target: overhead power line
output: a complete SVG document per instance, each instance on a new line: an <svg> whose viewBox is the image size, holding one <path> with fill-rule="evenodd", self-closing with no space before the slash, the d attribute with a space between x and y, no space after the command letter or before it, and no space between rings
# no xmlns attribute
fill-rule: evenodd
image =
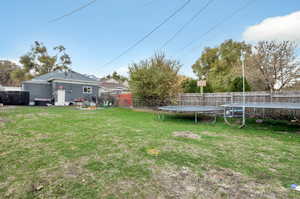
<svg viewBox="0 0 300 199"><path fill-rule="evenodd" d="M48 22L50 23L56 22L60 20L61 20L66 17L70 16L88 7L97 1L98 0L94 0L90 1L87 3L81 6L80 7L73 10L63 15L53 19Z"/></svg>
<svg viewBox="0 0 300 199"><path fill-rule="evenodd" d="M151 0L147 2L142 5L147 6L155 2L157 0Z"/></svg>
<svg viewBox="0 0 300 199"><path fill-rule="evenodd" d="M189 25L204 11L214 0L211 0L209 1L194 14L182 27L169 39L161 46L161 49L165 47L177 37L185 28Z"/></svg>
<svg viewBox="0 0 300 199"><path fill-rule="evenodd" d="M240 12L245 9L252 4L255 0L249 0L248 2L241 7L236 10L222 20L218 23L213 26L207 31L201 35L196 39L193 40L186 45L178 51L182 51L184 50L190 46L194 43L198 41L211 32L220 26L224 23L232 18Z"/></svg>
<svg viewBox="0 0 300 199"><path fill-rule="evenodd" d="M158 25L148 33L142 37L142 38L137 41L132 45L127 48L127 49L111 60L105 64L103 65L105 66L109 65L117 60L121 57L128 53L129 52L145 40L149 37L156 31L160 28L170 20L187 6L191 1L192 0L187 0L185 3L176 10L169 16L165 19Z"/></svg>

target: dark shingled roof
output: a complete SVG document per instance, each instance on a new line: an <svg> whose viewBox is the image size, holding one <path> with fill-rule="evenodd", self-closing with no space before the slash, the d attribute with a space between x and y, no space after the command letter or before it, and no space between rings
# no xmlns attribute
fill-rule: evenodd
<svg viewBox="0 0 300 199"><path fill-rule="evenodd" d="M94 79L90 78L85 75L72 71L65 71L67 72L61 71L54 71L34 78L30 81L45 81L43 82L49 81L55 79L64 80L75 81L79 81L98 82Z"/></svg>

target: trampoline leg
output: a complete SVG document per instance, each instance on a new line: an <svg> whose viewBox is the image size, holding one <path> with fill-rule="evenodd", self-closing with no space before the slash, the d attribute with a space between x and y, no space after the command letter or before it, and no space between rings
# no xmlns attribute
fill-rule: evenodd
<svg viewBox="0 0 300 199"><path fill-rule="evenodd" d="M228 109L224 108L224 121L228 126L232 126L233 128L234 125L230 123L227 119L226 114L226 110Z"/></svg>
<svg viewBox="0 0 300 199"><path fill-rule="evenodd" d="M297 115L297 111L295 110L293 111L292 112L292 116L294 119L294 120L298 121Z"/></svg>
<svg viewBox="0 0 300 199"><path fill-rule="evenodd" d="M214 119L212 123L215 124L217 121L217 114L215 112L214 117Z"/></svg>
<svg viewBox="0 0 300 199"><path fill-rule="evenodd" d="M244 105L243 110L243 115L242 126L241 124L240 128L244 128L246 124L246 111L245 113L246 110Z"/></svg>
<svg viewBox="0 0 300 199"><path fill-rule="evenodd" d="M162 120L160 121L164 120L164 116L163 112L160 112L159 110L158 115L158 120Z"/></svg>
<svg viewBox="0 0 300 199"><path fill-rule="evenodd" d="M245 128L246 126L247 125L243 124L238 128Z"/></svg>
<svg viewBox="0 0 300 199"><path fill-rule="evenodd" d="M230 124L226 117L226 106L224 109L224 121L227 125L232 126L232 124Z"/></svg>
<svg viewBox="0 0 300 199"><path fill-rule="evenodd" d="M195 123L199 122L197 120L197 113L195 111Z"/></svg>

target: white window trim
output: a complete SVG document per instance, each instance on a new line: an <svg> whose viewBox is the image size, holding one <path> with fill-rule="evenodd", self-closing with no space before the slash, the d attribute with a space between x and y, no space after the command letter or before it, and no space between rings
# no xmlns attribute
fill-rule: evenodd
<svg viewBox="0 0 300 199"><path fill-rule="evenodd" d="M93 89L92 86L85 86L81 87L83 88L83 93L86 94L92 94L93 93ZM85 92L86 87L87 88L89 88L90 92Z"/></svg>

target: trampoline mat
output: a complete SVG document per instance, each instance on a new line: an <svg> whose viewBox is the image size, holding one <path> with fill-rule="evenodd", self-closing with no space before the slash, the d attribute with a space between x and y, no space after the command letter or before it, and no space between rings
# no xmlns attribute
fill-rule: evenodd
<svg viewBox="0 0 300 199"><path fill-rule="evenodd" d="M211 112L215 112L224 110L224 108L216 106L162 106L157 109L164 111L179 112Z"/></svg>

